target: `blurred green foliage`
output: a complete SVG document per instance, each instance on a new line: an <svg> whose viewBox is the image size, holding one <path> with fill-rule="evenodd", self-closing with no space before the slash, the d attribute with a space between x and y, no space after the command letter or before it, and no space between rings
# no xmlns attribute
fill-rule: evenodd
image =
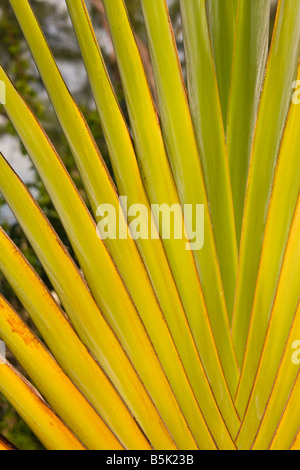
<svg viewBox="0 0 300 470"><path fill-rule="evenodd" d="M43 450L43 447L28 427L24 422L17 414L4 397L0 397L0 433L17 448L21 450Z"/></svg>

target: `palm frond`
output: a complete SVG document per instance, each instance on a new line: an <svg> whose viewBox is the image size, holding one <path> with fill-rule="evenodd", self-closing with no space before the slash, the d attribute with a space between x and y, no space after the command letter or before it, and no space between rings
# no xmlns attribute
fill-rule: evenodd
<svg viewBox="0 0 300 470"><path fill-rule="evenodd" d="M295 341L300 341L300 130L300 106L294 98L295 81L300 79L300 0L279 0L272 40L269 48L270 0L180 0L187 79L186 89L166 0L141 0L156 90L156 106L124 0L103 0L127 106L128 122L122 113L84 0L66 0L94 97L116 181L116 187L84 116L67 88L54 57L28 0L10 0L77 166L91 210L87 207L51 140L0 64L0 79L6 90L4 109L21 140L48 193L75 254L73 259L39 206L2 154L0 154L0 190L39 260L59 300L59 304L10 237L0 228L0 269L36 327L39 339L1 293L0 298L0 336L28 375L30 383L7 360L0 364L0 392L8 399L47 449L170 450L299 449L300 401L299 363L293 359ZM177 208L182 236L165 237L166 223L161 219L159 207ZM194 247L195 225L185 212L185 206L203 207L204 223L200 246ZM110 236L101 222L108 207L117 215L115 228L120 237ZM133 227L145 224L147 236L133 237ZM0 438L0 451L11 448Z"/></svg>

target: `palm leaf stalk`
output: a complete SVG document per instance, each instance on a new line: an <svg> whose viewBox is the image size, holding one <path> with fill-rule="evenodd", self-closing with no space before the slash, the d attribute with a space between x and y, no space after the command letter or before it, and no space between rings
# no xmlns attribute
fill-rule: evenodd
<svg viewBox="0 0 300 470"><path fill-rule="evenodd" d="M293 359L295 342L300 341L300 132L300 107L294 85L300 78L300 0L279 0L272 40L269 46L270 0L180 0L188 86L184 82L166 0L141 0L156 89L156 108L124 0L103 0L116 55L129 116L128 123L122 114L94 31L85 0L66 1L91 86L115 176L115 186L84 117L67 88L28 0L10 0L78 168L91 209L87 208L48 136L0 64L0 78L6 89L5 111L17 132L45 186L73 248L80 270L20 178L0 153L0 189L42 265L61 304L57 302L5 231L0 228L0 268L34 323L40 340L1 294L0 299L0 336L29 376L29 382L5 358L0 364L0 392L8 399L47 449L172 450L299 449L299 362ZM162 205L176 207L184 236L165 237L166 224L156 208ZM194 220L185 214L185 205L204 207L203 247L193 247ZM117 214L116 229L122 236L110 237L101 223L106 205ZM134 215L126 206L144 205L138 221L153 235L133 238ZM0 439L0 451L11 447Z"/></svg>

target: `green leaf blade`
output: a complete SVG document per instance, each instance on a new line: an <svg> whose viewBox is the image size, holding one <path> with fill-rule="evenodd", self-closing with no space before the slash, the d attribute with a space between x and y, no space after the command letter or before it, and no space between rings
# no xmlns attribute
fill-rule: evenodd
<svg viewBox="0 0 300 470"><path fill-rule="evenodd" d="M296 76L300 50L300 31L298 26L300 19L300 1L291 2L281 0L279 5L274 33L267 68L266 76L258 113L248 179L242 233L233 326L233 336L237 356L240 366L242 363L246 344L252 304L260 257L267 213L278 152L292 95L292 85Z"/></svg>
<svg viewBox="0 0 300 470"><path fill-rule="evenodd" d="M240 0L237 18L235 48L232 68L231 89L229 98L227 136L227 142L235 213L236 231L239 244L241 231L248 173L254 131L259 101L265 72L268 51L269 33L270 1L256 0L250 2L246 0Z"/></svg>

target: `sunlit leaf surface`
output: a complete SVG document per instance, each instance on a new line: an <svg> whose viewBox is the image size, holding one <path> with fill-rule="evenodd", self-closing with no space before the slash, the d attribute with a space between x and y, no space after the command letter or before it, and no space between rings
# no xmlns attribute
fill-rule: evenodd
<svg viewBox="0 0 300 470"><path fill-rule="evenodd" d="M88 125L64 81L28 0L9 0L11 4L72 153L86 193L87 207L47 134L0 64L0 79L7 95L3 108L21 140L48 193L75 254L73 259L31 194L7 162L5 155L0 154L0 190L39 260L55 292L55 298L4 230L0 228L0 269L39 332L39 338L0 293L0 336L28 376L28 380L5 359L0 356L0 390L47 449L172 450L299 449L300 403L300 102L295 84L300 80L300 0L279 0L270 44L270 0L180 0L186 70L181 65L166 0L140 0L154 77L147 76L124 0L103 0L108 28L111 34L129 117L123 116L84 0L66 0L93 94L114 173L116 187ZM117 215L116 230L119 236L109 236L101 224L103 204ZM185 212L186 206L201 207L204 223L200 246L194 246L200 227ZM169 238L164 235L166 227L156 205L177 209ZM0 437L0 450L11 450L11 445ZM133 236L134 228L147 228L138 238ZM135 214L127 210L140 204Z"/></svg>

